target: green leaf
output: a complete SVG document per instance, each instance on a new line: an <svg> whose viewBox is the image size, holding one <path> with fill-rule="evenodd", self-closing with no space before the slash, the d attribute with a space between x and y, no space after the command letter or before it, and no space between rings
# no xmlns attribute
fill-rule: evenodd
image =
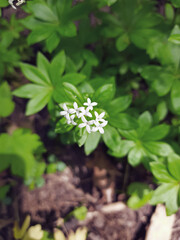
<svg viewBox="0 0 180 240"><path fill-rule="evenodd" d="M18 129L13 132L12 136L11 136L7 134L1 134L0 137L0 171L2 171L8 167L10 167L12 174L22 177L25 179L33 178L35 175L36 164L35 157L35 153L39 158L44 150L42 143L41 143L38 135L29 133L29 131L22 129Z"/></svg>
<svg viewBox="0 0 180 240"><path fill-rule="evenodd" d="M10 88L6 82L5 82L0 85L0 117L6 117L8 116L13 112L14 108L14 102L12 101L12 97L11 93Z"/></svg>
<svg viewBox="0 0 180 240"><path fill-rule="evenodd" d="M61 171L61 172L65 170L66 166L66 164L64 162L60 161L57 163L57 171Z"/></svg>
<svg viewBox="0 0 180 240"><path fill-rule="evenodd" d="M109 6L113 5L117 0L106 0L108 5Z"/></svg>
<svg viewBox="0 0 180 240"><path fill-rule="evenodd" d="M65 69L66 59L65 53L66 52L62 51L56 55L53 59L50 66L50 74L53 81L54 85L58 84L58 83L60 79L59 79L63 73Z"/></svg>
<svg viewBox="0 0 180 240"><path fill-rule="evenodd" d="M53 173L55 173L57 170L57 164L55 163L52 163L48 164L48 165L46 170L48 174Z"/></svg>
<svg viewBox="0 0 180 240"><path fill-rule="evenodd" d="M120 50L120 52L126 49L130 43L130 41L128 36L126 33L122 35L117 39L116 44L116 46L119 52Z"/></svg>
<svg viewBox="0 0 180 240"><path fill-rule="evenodd" d="M87 213L88 210L87 209L85 206L80 206L82 207L78 207L72 211L74 212L72 213L74 217L78 220L82 221L85 220Z"/></svg>
<svg viewBox="0 0 180 240"><path fill-rule="evenodd" d="M103 139L107 147L114 151L118 151L117 150L119 147L121 142L121 138L117 130L113 127L112 127L108 124L104 129Z"/></svg>
<svg viewBox="0 0 180 240"><path fill-rule="evenodd" d="M96 56L93 52L86 49L84 50L83 51L83 57L89 64L93 66L97 66L98 64L98 60Z"/></svg>
<svg viewBox="0 0 180 240"><path fill-rule="evenodd" d="M172 149L167 143L161 142L143 142L143 146L150 152L156 155L165 157L166 156L167 156L174 151Z"/></svg>
<svg viewBox="0 0 180 240"><path fill-rule="evenodd" d="M174 17L174 10L171 4L167 3L165 5L165 14L166 18L170 21L172 21Z"/></svg>
<svg viewBox="0 0 180 240"><path fill-rule="evenodd" d="M152 188L151 190L147 184L146 184L135 182L128 186L128 193L131 197L129 198L127 203L129 207L136 210L137 209L143 206L148 203L148 202L151 198L152 194Z"/></svg>
<svg viewBox="0 0 180 240"><path fill-rule="evenodd" d="M75 125L67 124L67 123L65 118L64 117L57 122L55 132L58 133L65 133L70 131L74 126Z"/></svg>
<svg viewBox="0 0 180 240"><path fill-rule="evenodd" d="M143 151L141 147L140 146L137 146L133 147L130 151L128 155L128 162L133 166L138 166L136 165L140 164L141 160L143 156Z"/></svg>
<svg viewBox="0 0 180 240"><path fill-rule="evenodd" d="M1 186L0 189L0 200L3 200L6 196L10 188L10 185L4 185L6 186Z"/></svg>
<svg viewBox="0 0 180 240"><path fill-rule="evenodd" d="M13 91L13 95L18 96L16 97L29 98L33 98L38 95L45 90L46 90L46 87L45 87L41 85L33 84L28 84L24 85L17 89Z"/></svg>
<svg viewBox="0 0 180 240"><path fill-rule="evenodd" d="M125 140L121 140L120 145L118 145L118 149L117 147L116 151L112 150L109 150L108 153L109 154L112 156L119 158L126 156L132 147L134 147L135 143L132 141Z"/></svg>
<svg viewBox="0 0 180 240"><path fill-rule="evenodd" d="M109 102L113 98L115 93L115 89L114 84L106 84L104 85L99 88L98 89L95 93L93 97L93 101L95 101L99 104L106 105L108 101Z"/></svg>
<svg viewBox="0 0 180 240"><path fill-rule="evenodd" d="M150 164L151 170L155 178L161 183L172 183L176 182L176 181L173 176L170 175L168 171L167 166L166 167L165 163L158 161L160 162L151 162Z"/></svg>
<svg viewBox="0 0 180 240"><path fill-rule="evenodd" d="M41 110L46 106L49 101L52 94L52 89L50 88L44 88L44 91L35 96L30 100L29 101L27 105L26 112L26 116L32 115L33 114Z"/></svg>
<svg viewBox="0 0 180 240"><path fill-rule="evenodd" d="M63 83L64 89L64 90L67 96L71 101L75 101L79 104L81 105L84 101L84 100L81 94L75 86L67 82L65 82Z"/></svg>
<svg viewBox="0 0 180 240"><path fill-rule="evenodd" d="M166 205L166 209L167 215L170 215L174 213L178 210L178 196L179 186L178 184L166 183L158 187L154 192L151 201L150 199L150 204L155 205L159 203L165 203Z"/></svg>
<svg viewBox="0 0 180 240"><path fill-rule="evenodd" d="M40 52L38 52L37 57L37 66L38 68L44 76L45 76L49 83L51 82L49 76L49 68L50 64L46 57Z"/></svg>
<svg viewBox="0 0 180 240"><path fill-rule="evenodd" d="M180 1L178 0L171 0L172 4L177 8L180 8Z"/></svg>
<svg viewBox="0 0 180 240"><path fill-rule="evenodd" d="M53 32L46 40L46 47L49 53L50 53L54 52L52 51L56 49L60 42L60 40L61 40L59 35L55 32Z"/></svg>
<svg viewBox="0 0 180 240"><path fill-rule="evenodd" d="M176 112L176 113L180 114L180 93L179 95L180 89L180 81L176 80L173 85L171 92L171 99L172 105L174 109Z"/></svg>
<svg viewBox="0 0 180 240"><path fill-rule="evenodd" d="M53 32L53 28L50 27L52 26L46 26L46 24L43 24L43 26L39 26L35 29L29 34L27 39L28 45L31 45L42 41L48 38Z"/></svg>
<svg viewBox="0 0 180 240"><path fill-rule="evenodd" d="M62 24L59 29L59 33L63 36L68 37L72 37L76 36L76 32L77 32L75 24L72 22L67 22L63 24Z"/></svg>
<svg viewBox="0 0 180 240"><path fill-rule="evenodd" d="M10 4L9 3L8 0L1 0L0 2L0 6L1 8L6 7Z"/></svg>
<svg viewBox="0 0 180 240"><path fill-rule="evenodd" d="M27 78L28 79L34 83L45 86L49 85L49 82L47 78L42 74L40 70L33 66L29 64L22 63L20 64L21 68L21 69L23 73Z"/></svg>
<svg viewBox="0 0 180 240"><path fill-rule="evenodd" d="M100 141L101 135L99 132L93 132L95 133L90 133L88 136L84 146L85 154L88 155L94 151L98 145L99 141Z"/></svg>
<svg viewBox="0 0 180 240"><path fill-rule="evenodd" d="M85 143L88 136L88 134L85 128L84 131L85 132L83 132L81 137L79 138L78 138L77 142L79 147L83 146Z"/></svg>
<svg viewBox="0 0 180 240"><path fill-rule="evenodd" d="M173 34L169 37L168 41L170 41L171 42L179 45L180 43L180 34Z"/></svg>
<svg viewBox="0 0 180 240"><path fill-rule="evenodd" d="M173 83L175 79L174 75L170 72L164 68L163 68L159 66L146 66L141 73L141 74L149 83L159 96L163 96L167 94L170 90Z"/></svg>
<svg viewBox="0 0 180 240"><path fill-rule="evenodd" d="M35 177L37 178L42 176L43 175L46 168L46 163L44 162L36 162L36 166Z"/></svg>
<svg viewBox="0 0 180 240"><path fill-rule="evenodd" d="M143 141L155 141L163 139L169 132L170 128L169 126L165 124L161 124L161 125L156 126L146 131L144 136L142 138Z"/></svg>
<svg viewBox="0 0 180 240"><path fill-rule="evenodd" d="M168 157L168 169L172 176L179 181L180 181L180 156L176 154L170 154Z"/></svg>
<svg viewBox="0 0 180 240"><path fill-rule="evenodd" d="M168 112L168 110L167 106L166 101L161 101L157 106L157 113L159 121L163 120L166 116Z"/></svg>
<svg viewBox="0 0 180 240"><path fill-rule="evenodd" d="M120 129L125 130L129 130L138 128L138 124L136 119L127 114L123 113L120 113L115 116L113 116L109 119L109 123L113 126Z"/></svg>
<svg viewBox="0 0 180 240"><path fill-rule="evenodd" d="M33 11L35 17L41 20L49 22L54 22L58 21L58 18L57 17L51 9L47 5L38 3L35 3L31 5L33 7L31 7Z"/></svg>
<svg viewBox="0 0 180 240"><path fill-rule="evenodd" d="M140 116L138 120L139 125L138 134L140 137L143 136L146 131L151 127L152 123L152 118L151 114L147 111L142 114Z"/></svg>
<svg viewBox="0 0 180 240"><path fill-rule="evenodd" d="M130 140L135 141L139 139L138 134L137 136L137 131L133 130L128 131L124 130L118 129L121 135L126 138Z"/></svg>
<svg viewBox="0 0 180 240"><path fill-rule="evenodd" d="M61 80L62 82L66 82L70 83L74 85L77 85L82 82L86 79L86 76L82 74L78 73L68 73L64 75Z"/></svg>
<svg viewBox="0 0 180 240"><path fill-rule="evenodd" d="M124 96L116 98L109 103L107 107L106 105L106 109L109 114L115 114L123 111L127 109L131 103L132 101L132 97L131 95L127 95L125 96Z"/></svg>

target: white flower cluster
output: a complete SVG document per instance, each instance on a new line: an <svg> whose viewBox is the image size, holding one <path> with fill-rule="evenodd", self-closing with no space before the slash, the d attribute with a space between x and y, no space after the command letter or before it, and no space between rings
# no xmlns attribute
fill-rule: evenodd
<svg viewBox="0 0 180 240"><path fill-rule="evenodd" d="M14 3L12 3L16 0L8 0L9 4L13 7L12 8L16 9L16 7L17 6L19 6L24 3L25 3L25 0L17 0L17 2L15 7Z"/></svg>
<svg viewBox="0 0 180 240"><path fill-rule="evenodd" d="M93 120L87 120L86 117L92 118L92 112L91 114L90 110L92 111L94 106L98 105L97 104L96 102L91 102L90 98L88 98L87 101L83 105L87 107L78 107L78 105L75 101L73 105L75 107L73 108L68 108L64 102L63 107L64 111L61 111L60 114L61 115L65 117L67 121L67 124L71 124L76 125L78 124L74 121L75 119L75 117L82 120L82 124L81 122L78 126L79 128L83 128L85 127L88 133L95 132L99 131L101 134L104 134L104 129L103 129L107 124L109 122L102 118L105 116L105 112L103 112L100 114L99 114L95 111L94 110L95 119Z"/></svg>

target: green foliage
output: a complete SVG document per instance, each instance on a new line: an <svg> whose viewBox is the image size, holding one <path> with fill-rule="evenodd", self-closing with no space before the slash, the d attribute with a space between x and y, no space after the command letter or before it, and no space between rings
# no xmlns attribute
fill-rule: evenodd
<svg viewBox="0 0 180 240"><path fill-rule="evenodd" d="M166 207L167 215L171 215L177 211L180 205L180 198L179 200L180 192L179 186L180 176L180 157L176 154L170 154L167 159L155 162L150 163L152 173L157 180L157 181L160 186L154 191L151 201L150 199L150 203L154 205L158 203L165 203Z"/></svg>
<svg viewBox="0 0 180 240"><path fill-rule="evenodd" d="M61 103L67 100L67 98L63 88L63 83L68 82L78 84L83 81L84 81L85 77L84 75L77 73L68 73L63 75L65 68L66 61L66 57L64 51L62 51L55 56L50 63L45 56L39 52L37 58L37 67L25 63L21 63L21 67L22 71L27 78L33 83L31 84L27 84L17 89L13 93L14 95L19 97L30 98L26 110L26 115L30 115L36 113L44 108L47 104L50 109L55 107L55 102Z"/></svg>
<svg viewBox="0 0 180 240"><path fill-rule="evenodd" d="M147 1L147 0L143 1L133 0L135 1L128 0L126 1L120 0L112 6L112 10L113 14L111 16L106 14L105 15L103 20L105 25L103 30L103 35L106 37L117 37L116 44L118 51L122 51L126 49L131 43L135 44L138 48L146 48L150 38L154 37L154 35L158 34L158 30L155 28L161 23L162 17L155 12L154 2Z"/></svg>
<svg viewBox="0 0 180 240"><path fill-rule="evenodd" d="M64 162L60 161L58 161L58 158L53 154L51 154L48 158L48 160L49 164L47 165L46 172L49 173L54 173L58 171L64 171L65 167L66 169L66 164Z"/></svg>
<svg viewBox="0 0 180 240"><path fill-rule="evenodd" d="M130 196L127 203L129 207L131 207L133 209L137 209L143 206L147 203L148 203L152 196L152 191L147 184L140 183L136 182L130 184L128 188L128 193Z"/></svg>
<svg viewBox="0 0 180 240"><path fill-rule="evenodd" d="M77 219L81 221L85 219L87 214L87 208L84 206L80 206L82 207L78 207L73 210L72 215Z"/></svg>
<svg viewBox="0 0 180 240"><path fill-rule="evenodd" d="M168 125L164 124L160 124L152 127L152 117L150 113L146 111L142 114L140 116L138 120L139 126L140 127L135 130L129 130L131 131L123 130L119 129L120 134L125 138L126 138L126 140L122 140L118 147L116 146L115 148L111 148L110 154L117 157L123 157L127 155L128 155L128 162L133 166L135 166L142 162L147 166L148 162L149 161L153 159L155 160L159 159L157 157L163 156L167 156L173 151L171 147L166 143L158 140L162 140L168 133L170 128Z"/></svg>
<svg viewBox="0 0 180 240"><path fill-rule="evenodd" d="M77 32L76 27L74 21L80 19L88 14L92 7L89 0L83 3L78 4L72 7L72 0L55 1L51 1L47 2L44 0L39 0L35 2L28 2L25 8L26 11L31 14L31 15L26 18L22 21L25 26L32 31L28 37L28 44L30 45L38 42L45 41L45 46L47 51L51 53L60 43L62 37L71 37L76 36Z"/></svg>
<svg viewBox="0 0 180 240"><path fill-rule="evenodd" d="M30 131L25 129L18 129L14 131L12 135L7 135L9 134L4 133L0 135L0 172L1 172L9 168L10 168L12 174L16 176L20 177L27 181L27 180L31 181L36 179L40 177L44 171L45 167L43 162L35 160L40 159L43 152L44 152L44 148L42 143L40 140L38 135L30 133Z"/></svg>
<svg viewBox="0 0 180 240"><path fill-rule="evenodd" d="M7 83L5 82L0 85L0 103L1 101L0 110L0 117L6 117L8 116L13 112L14 108L14 102L12 101L12 97L10 89Z"/></svg>
<svg viewBox="0 0 180 240"><path fill-rule="evenodd" d="M12 15L9 21L6 20L2 18L0 18L0 57L1 55L0 62L0 80L5 73L7 75L14 72L14 67L20 66L19 65L20 58L21 59L25 59L29 56L25 56L25 51L27 55L27 46L24 36L23 38L21 34L21 33L24 29L24 28L21 24L20 20L16 19L15 15ZM29 50L28 54L30 54Z"/></svg>
<svg viewBox="0 0 180 240"><path fill-rule="evenodd" d="M9 5L8 0L1 0L0 5L0 18L2 16L2 12L1 8L7 7Z"/></svg>
<svg viewBox="0 0 180 240"><path fill-rule="evenodd" d="M165 203L168 215L177 211L180 203L179 196L180 126L180 33L179 0L165 1L164 6L164 15L162 16L159 11L157 1L143 0L93 0L79 1L65 0L39 0L35 1L28 1L23 7L28 14L26 18L18 20L13 14L9 22L4 19L0 19L0 56L0 80L5 73L9 76L12 72L15 76L14 67L20 67L23 74L31 83L23 85L15 83L11 87L15 96L29 99L26 109L26 116L35 114L47 107L51 120L51 137L55 140L60 139L63 144L76 144L80 147L84 146L85 155L91 154L103 141L106 146L108 153L121 161L122 158L134 167L142 163L146 169L153 174L159 187L153 192L146 184L138 183L132 183L128 190L130 197L128 201L129 206L136 209L148 202L152 204ZM23 130L16 130L11 137L4 133L0 135L0 150L1 158L0 171L10 168L12 174L22 177L32 189L35 185L42 186L44 180L41 176L43 172L52 173L64 169L65 165L57 160L55 155L49 156L47 167L44 162L36 161L36 157L41 156L42 151L38 152L38 148L43 146L36 135L28 133ZM4 82L0 84L0 117L5 117L12 113L14 106L8 84ZM36 44L33 49L37 54L37 65L33 65L36 55L28 61L32 64L21 62L28 59L25 55L27 48L26 40L21 33L24 29L21 24L31 31L26 37L29 45ZM86 106L88 99L96 105L84 112L85 121L75 110L76 103L81 108ZM0 196L4 196L8 190L6 186L0 192ZM62 113L64 106L73 113L68 112ZM3 0L0 7L4 7L7 3ZM97 119L99 115L103 116L99 123Z"/></svg>

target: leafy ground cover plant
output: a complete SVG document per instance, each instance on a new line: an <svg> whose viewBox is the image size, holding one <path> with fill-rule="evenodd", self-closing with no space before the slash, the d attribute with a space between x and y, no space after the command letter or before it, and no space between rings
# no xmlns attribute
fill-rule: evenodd
<svg viewBox="0 0 180 240"><path fill-rule="evenodd" d="M0 77L14 71L14 67L19 67L24 76L31 82L23 84L12 91L14 96L28 99L25 116L40 114L45 110L51 120L51 129L53 128L54 139L64 144L76 144L83 148L86 155L93 154L100 144L106 146L107 153L120 162L127 162L134 168L142 164L147 172L153 177L154 182L158 187L139 182L131 183L127 191L129 196L128 206L137 209L147 203L154 205L161 203L165 203L168 215L175 213L180 206L179 193L179 175L180 153L179 148L180 140L179 136L180 92L180 73L179 69L180 57L179 34L180 36L179 0L168 1L163 5L164 13L159 14L157 1L143 0L108 0L66 1L40 0L36 1L27 1L22 8L29 15L20 21L13 15L9 22L3 19L0 20L1 27L0 34L1 41L0 48ZM51 173L64 169L66 165L56 159L55 153L48 155L48 167L42 159L42 155L45 150L39 136L21 128L16 130L10 135L3 131L0 135L0 172L10 170L11 174L22 178L30 188L43 185L43 178L41 177L44 172ZM14 110L14 104L9 85L4 81L0 81L0 117L8 117ZM28 63L22 62L20 54L24 48L21 44L21 32L25 27L31 31L27 38L27 44L33 45L34 56ZM42 237L43 231L40 225L34 226L34 230L28 225L24 230L17 226L15 231L16 239L30 239L31 230L40 233L39 239L48 239L49 235ZM0 188L0 201L4 198L11 187L7 184ZM55 239L65 239L64 234L58 229L54 234ZM68 239L76 239L79 231L70 235ZM69 214L77 215L78 208ZM87 230L85 228L82 239L86 237ZM82 206L83 211L82 218L87 209ZM6 4L3 0L0 6L4 7ZM20 47L17 47L18 40Z"/></svg>
<svg viewBox="0 0 180 240"><path fill-rule="evenodd" d="M26 115L30 115L38 112L47 106L53 120L56 125L55 132L61 136L61 140L64 144L77 143L80 147L84 145L84 152L88 155L94 151L100 142L104 142L108 149L108 153L117 158L127 158L128 162L134 167L142 163L148 171L153 171L152 164L161 162L161 158L168 158L172 154L178 154L177 147L174 141L176 126L171 126L166 119L168 111L178 115L179 111L179 51L178 40L172 41L173 37L177 38L179 33L178 18L170 2L165 5L165 17L157 12L155 2L145 1L125 1L121 0L99 3L99 1L78 3L72 6L72 1L55 2L55 6L51 1L29 2L24 9L31 15L23 20L23 24L32 31L28 37L29 44L45 41L45 49L49 52L56 50L50 62L40 51L37 56L37 67L26 63L21 63L21 69L23 73L32 83L20 87L13 92L14 96L29 98L26 110ZM85 14L93 12L95 19L94 28ZM100 6L106 4L113 6L105 12L101 11ZM170 211L169 202L165 200L168 215L176 210ZM139 96L133 99L133 91L137 91ZM81 20L77 28L74 23L76 19ZM93 47L91 52L88 48L88 44ZM88 11L81 13L89 5ZM150 191L153 200L155 195ZM148 63L154 59L153 65ZM145 85L145 93L141 88ZM142 98L145 103L142 107ZM174 135L170 134L173 128ZM138 59L137 54L142 54ZM91 37L86 39L86 35ZM134 193L130 189L130 194ZM100 47L99 40L102 43Z"/></svg>

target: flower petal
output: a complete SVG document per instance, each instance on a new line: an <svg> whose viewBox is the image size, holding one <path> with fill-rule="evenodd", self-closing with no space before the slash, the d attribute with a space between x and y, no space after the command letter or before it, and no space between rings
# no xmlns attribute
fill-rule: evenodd
<svg viewBox="0 0 180 240"><path fill-rule="evenodd" d="M99 116L97 112L95 111L94 110L95 117L98 118Z"/></svg>
<svg viewBox="0 0 180 240"><path fill-rule="evenodd" d="M64 117L68 120L70 120L70 116L68 112Z"/></svg>
<svg viewBox="0 0 180 240"><path fill-rule="evenodd" d="M88 110L86 113L85 111L85 116L92 117L92 115Z"/></svg>
<svg viewBox="0 0 180 240"><path fill-rule="evenodd" d="M89 104L86 110L86 111L93 110L93 107L90 105Z"/></svg>
<svg viewBox="0 0 180 240"><path fill-rule="evenodd" d="M82 128L86 126L86 123L82 123L77 126L80 128Z"/></svg>
<svg viewBox="0 0 180 240"><path fill-rule="evenodd" d="M101 119L105 116L105 112L103 112L99 115L99 119L100 117Z"/></svg>
<svg viewBox="0 0 180 240"><path fill-rule="evenodd" d="M97 102L93 102L92 101L91 106L96 106L98 103Z"/></svg>
<svg viewBox="0 0 180 240"><path fill-rule="evenodd" d="M87 121L85 117L83 116L82 115L81 120L85 123L87 123Z"/></svg>
<svg viewBox="0 0 180 240"><path fill-rule="evenodd" d="M60 111L60 115L66 115L67 113L67 111Z"/></svg>
<svg viewBox="0 0 180 240"><path fill-rule="evenodd" d="M91 129L89 125L86 125L86 129L88 133L91 133Z"/></svg>
<svg viewBox="0 0 180 240"><path fill-rule="evenodd" d="M65 103L63 105L63 109L66 111L68 111L68 109Z"/></svg>
<svg viewBox="0 0 180 240"><path fill-rule="evenodd" d="M102 127L105 127L107 125L108 121L103 120L105 121L99 125Z"/></svg>
<svg viewBox="0 0 180 240"><path fill-rule="evenodd" d="M75 110L76 108L77 110L78 106L76 102L75 101L73 105Z"/></svg>
<svg viewBox="0 0 180 240"><path fill-rule="evenodd" d="M74 108L73 110L72 108L68 110L70 114L72 114L76 112Z"/></svg>
<svg viewBox="0 0 180 240"><path fill-rule="evenodd" d="M75 115L71 115L70 118L72 121L75 117Z"/></svg>
<svg viewBox="0 0 180 240"><path fill-rule="evenodd" d="M92 132L97 132L98 131L98 127L93 127L92 130Z"/></svg>
<svg viewBox="0 0 180 240"><path fill-rule="evenodd" d="M94 124L94 120L90 120L89 122L88 120L88 125L90 125Z"/></svg>
<svg viewBox="0 0 180 240"><path fill-rule="evenodd" d="M104 129L101 127L98 128L98 129L101 134L104 134Z"/></svg>
<svg viewBox="0 0 180 240"><path fill-rule="evenodd" d="M83 112L84 110L85 112L85 108L83 107L79 107L79 110Z"/></svg>
<svg viewBox="0 0 180 240"><path fill-rule="evenodd" d="M71 122L73 125L77 125L76 121L75 123L73 119Z"/></svg>
<svg viewBox="0 0 180 240"><path fill-rule="evenodd" d="M76 112L77 117L79 118L83 117L84 114L82 113L78 113Z"/></svg>

